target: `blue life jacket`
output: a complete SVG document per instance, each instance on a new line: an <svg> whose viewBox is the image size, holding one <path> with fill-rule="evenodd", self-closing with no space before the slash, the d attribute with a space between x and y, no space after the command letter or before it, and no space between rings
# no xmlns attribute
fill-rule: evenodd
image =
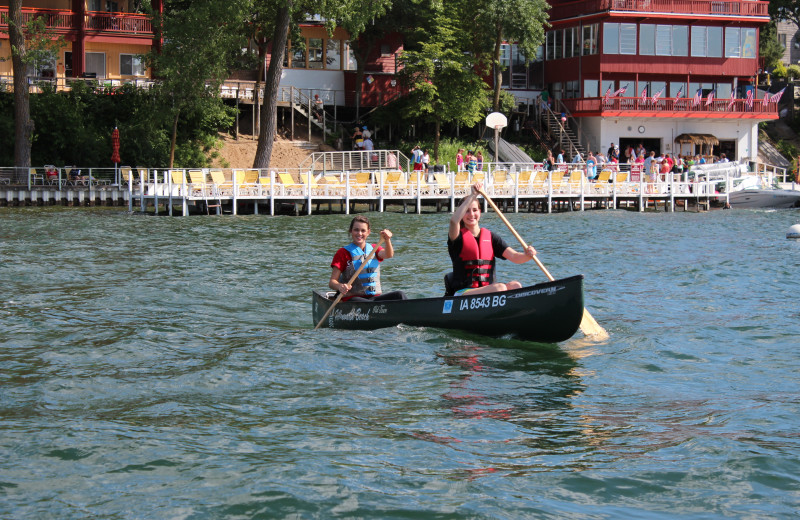
<svg viewBox="0 0 800 520"><path fill-rule="evenodd" d="M366 265L354 282L351 289L346 296L353 296L362 295L373 296L381 293L380 278L379 270L380 266L379 260L374 256ZM361 265L363 261L370 253L373 249L372 245L366 243L366 251L352 243L344 247L350 254L352 258L352 262L341 275L339 281L342 283L349 281Z"/></svg>

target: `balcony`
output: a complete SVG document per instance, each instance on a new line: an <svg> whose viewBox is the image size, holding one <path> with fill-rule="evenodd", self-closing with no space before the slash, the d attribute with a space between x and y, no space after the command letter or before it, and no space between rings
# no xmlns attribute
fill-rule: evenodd
<svg viewBox="0 0 800 520"><path fill-rule="evenodd" d="M613 97L607 100L600 98L578 98L561 100L571 114L575 117L634 117L651 118L655 117L670 118L740 119L772 120L778 118L778 102L763 103L763 100L755 100L749 108L745 99L736 99L731 106L730 99L715 99L708 105L705 96L696 105L693 98L663 98L654 102L650 99L643 101L638 97Z"/></svg>
<svg viewBox="0 0 800 520"><path fill-rule="evenodd" d="M702 0L581 0L565 3L555 3L550 10L550 19L554 21L585 15L606 12L641 13L651 16L661 14L678 14L700 16L762 17L769 18L768 9L769 2L765 1L742 0L738 1Z"/></svg>
<svg viewBox="0 0 800 520"><path fill-rule="evenodd" d="M23 23L27 23L33 19L40 18L44 19L47 28L57 33L67 33L83 29L88 32L115 35L130 35L152 37L153 33L151 20L147 15L134 13L86 12L82 20L75 11L44 9L22 9ZM6 30L8 26L6 20L8 8L0 8L0 30Z"/></svg>

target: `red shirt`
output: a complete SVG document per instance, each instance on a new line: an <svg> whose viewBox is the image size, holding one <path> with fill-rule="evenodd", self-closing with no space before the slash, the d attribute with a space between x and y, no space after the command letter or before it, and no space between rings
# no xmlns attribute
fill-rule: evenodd
<svg viewBox="0 0 800 520"><path fill-rule="evenodd" d="M340 272L344 273L348 265L352 263L352 257L349 252L344 248L340 248L335 254L330 267L338 269ZM375 256L380 263L382 260L378 255L384 248L378 246ZM341 301L348 301L353 296L345 296ZM376 244L372 244L373 248L375 248ZM350 280L345 280L346 282Z"/></svg>

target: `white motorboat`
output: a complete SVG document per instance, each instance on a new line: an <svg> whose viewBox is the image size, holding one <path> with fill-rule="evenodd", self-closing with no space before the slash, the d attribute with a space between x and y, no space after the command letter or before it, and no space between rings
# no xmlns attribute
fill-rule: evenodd
<svg viewBox="0 0 800 520"><path fill-rule="evenodd" d="M733 180L733 185L728 197L729 202L732 208L785 208L800 207L800 190L781 189L776 183L768 184L758 175L749 175L738 179Z"/></svg>

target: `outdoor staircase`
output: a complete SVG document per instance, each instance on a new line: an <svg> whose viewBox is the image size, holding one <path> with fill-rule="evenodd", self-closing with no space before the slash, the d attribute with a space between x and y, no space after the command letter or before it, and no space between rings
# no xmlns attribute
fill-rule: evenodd
<svg viewBox="0 0 800 520"><path fill-rule="evenodd" d="M562 122L560 114L556 114L553 110L547 109L543 114L545 125L549 132L552 141L565 150L566 155L565 159L569 161L579 152L586 158L586 148L573 128L577 128L577 123L571 115L567 111L562 112L567 116L567 122Z"/></svg>

